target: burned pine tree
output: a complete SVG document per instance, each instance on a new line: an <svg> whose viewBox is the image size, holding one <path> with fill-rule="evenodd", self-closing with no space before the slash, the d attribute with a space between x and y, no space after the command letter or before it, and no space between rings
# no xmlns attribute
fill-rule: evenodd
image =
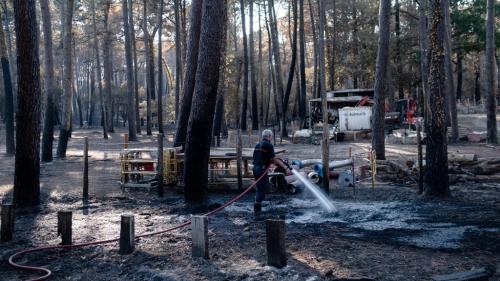
<svg viewBox="0 0 500 281"><path fill-rule="evenodd" d="M391 4L390 0L381 0L379 11L379 36L377 57L376 66L374 91L375 91L373 114L373 127L372 146L375 150L377 159L385 160L385 133L384 129L385 115L385 92L387 80L387 73L389 54L390 24L390 16Z"/></svg>
<svg viewBox="0 0 500 281"><path fill-rule="evenodd" d="M2 70L4 86L5 96L5 115L6 147L6 151L7 155L15 155L14 120L14 105L13 90L12 79L10 69L10 64L7 50L8 51L5 40L5 36L3 27L0 27L0 55ZM0 12L0 22L2 22L3 16Z"/></svg>
<svg viewBox="0 0 500 281"><path fill-rule="evenodd" d="M174 146L185 146L188 123L191 110L192 101L194 88L195 88L195 77L197 68L199 44L201 28L202 8L203 2L204 0L199 1L193 1L191 8L190 26L189 35L189 42L186 57L186 66L183 89L183 96L182 103L180 107L180 112L177 119L177 125L174 143Z"/></svg>
<svg viewBox="0 0 500 281"><path fill-rule="evenodd" d="M133 61L131 35L128 12L128 0L122 0L123 23L125 39L125 49L127 81L127 114L129 133L129 141L136 141L137 137L136 122L135 124L136 118L134 108L135 110L135 106L134 97L135 99L134 88Z"/></svg>
<svg viewBox="0 0 500 281"><path fill-rule="evenodd" d="M106 116L106 110L105 99L103 94L103 90L101 74L101 64L100 60L98 40L97 35L96 12L95 4L95 0L92 0L91 4L92 8L92 21L94 37L93 44L95 60L95 65L97 76L98 81L99 101L101 108L101 112L103 131L103 138L108 139L107 125Z"/></svg>
<svg viewBox="0 0 500 281"><path fill-rule="evenodd" d="M73 8L74 0L68 0L64 6L64 19L63 26L64 30L63 49L64 64L63 73L63 93L64 97L63 106L63 117L62 125L60 129L58 146L57 151L57 156L63 159L66 155L66 151L71 131L72 112L73 92L73 70L72 47L73 34L72 30L73 12Z"/></svg>
<svg viewBox="0 0 500 281"><path fill-rule="evenodd" d="M203 0L202 15L198 57L192 105L189 119L184 160L184 181L185 185L184 192L185 201L189 203L202 204L206 201L208 185L208 168L207 164L209 159L210 143L211 134L213 123L217 94L221 53L224 42L224 28L220 28L226 24L226 7L227 3L226 0ZM195 21L190 24L196 24Z"/></svg>
<svg viewBox="0 0 500 281"><path fill-rule="evenodd" d="M242 27L243 49L243 85L242 94L243 94L241 102L240 117L240 128L243 132L247 130L247 116L248 94L248 76L249 66L248 51L248 47L246 31L245 6L244 2L246 1L240 0L240 6L242 22Z"/></svg>
<svg viewBox="0 0 500 281"><path fill-rule="evenodd" d="M283 121L281 129L281 136L285 138L288 137L286 122L286 116L288 109L288 104L291 93L292 86L294 74L296 66L297 54L297 23L298 19L297 10L297 4L292 2L293 10L293 27L292 44L291 49L292 55L286 88L285 91L282 109L283 107Z"/></svg>
<svg viewBox="0 0 500 281"><path fill-rule="evenodd" d="M45 80L46 98L46 105L44 125L44 129L42 139L42 161L49 162L53 160L53 147L55 116L56 111L54 99L57 90L55 86L54 67L54 59L52 49L52 32L51 15L48 0L40 0L41 13L43 26L44 38L45 73L44 82Z"/></svg>
<svg viewBox="0 0 500 281"><path fill-rule="evenodd" d="M430 2L430 8L432 15L430 23L431 27L430 38L430 57L429 90L429 97L430 111L428 115L429 120L426 123L427 140L426 145L426 167L424 177L424 194L427 196L435 196L444 197L449 195L448 163L447 146L447 126L446 99L443 82L445 80L444 61L444 42L445 30L444 17L445 4L440 0L435 0Z"/></svg>
<svg viewBox="0 0 500 281"><path fill-rule="evenodd" d="M486 37L486 50L485 54L486 64L486 81L487 105L487 141L490 143L498 143L496 113L496 94L497 96L495 85L495 14L495 0L487 0L487 5Z"/></svg>
<svg viewBox="0 0 500 281"><path fill-rule="evenodd" d="M18 105L16 135L21 137L16 138L15 170L14 183L14 203L20 206L27 206L39 204L40 186L39 178L40 174L40 157L39 153L40 147L40 131L39 127L41 90L40 83L38 38L39 38L37 21L35 0L14 0L15 29L16 35L18 82Z"/></svg>

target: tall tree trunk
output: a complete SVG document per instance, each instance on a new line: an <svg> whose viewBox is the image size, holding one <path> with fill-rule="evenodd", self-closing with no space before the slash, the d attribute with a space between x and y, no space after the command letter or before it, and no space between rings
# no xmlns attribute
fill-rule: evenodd
<svg viewBox="0 0 500 281"><path fill-rule="evenodd" d="M136 41L134 21L133 12L133 0L128 1L129 9L129 21L131 34L132 48L133 55L134 77L134 86L135 106L134 104L135 110L135 115L137 134L141 134L141 125L139 105L138 74L138 69L137 52Z"/></svg>
<svg viewBox="0 0 500 281"><path fill-rule="evenodd" d="M326 85L325 68L325 44L324 40L325 32L325 5L324 0L319 0L319 42L318 46L319 68L319 84L320 94L322 98L322 109L323 125L322 148L322 153L323 175L329 175L329 125L328 119L327 100L327 94L325 90ZM329 177L325 176L322 182L324 192L329 193Z"/></svg>
<svg viewBox="0 0 500 281"><path fill-rule="evenodd" d="M278 101L278 105L276 114L276 118L278 122L281 120L280 129L284 125L286 118L282 115L283 111L283 101L284 89L282 77L280 53L280 44L278 38L277 20L274 16L274 0L268 0L269 18L271 35L272 45L272 49L274 60L275 77L276 81L276 87L277 93L276 98Z"/></svg>
<svg viewBox="0 0 500 281"><path fill-rule="evenodd" d="M262 37L261 14L261 4L259 4L258 7L258 28L259 46L258 57L259 57L258 61L259 69L259 83L260 87L259 89L260 95L259 117L259 122L261 127L264 126L264 103L265 98L264 93L264 83L263 60L263 51L262 53L263 48Z"/></svg>
<svg viewBox="0 0 500 281"><path fill-rule="evenodd" d="M306 55L305 37L304 26L304 0L299 0L299 26L300 48L300 70L299 68L300 76L300 84L299 107L299 117L301 125L301 128L305 128L306 124L305 119L306 121L306 98L307 100L306 92L307 94L306 85L306 75L305 71L306 63L305 59Z"/></svg>
<svg viewBox="0 0 500 281"><path fill-rule="evenodd" d="M286 116L288 108L288 104L291 92L294 74L296 66L297 50L297 17L298 17L297 12L297 4L292 1L293 11L293 19L294 25L293 29L292 50L291 49L292 54L291 63L288 78L287 84L282 106L283 110L283 121L281 129L281 135L284 139L288 137L287 127L286 126L287 122L287 118Z"/></svg>
<svg viewBox="0 0 500 281"><path fill-rule="evenodd" d="M0 57L2 68L4 86L5 96L5 113L6 135L6 151L7 155L15 155L14 120L14 111L13 92L10 68L9 58L7 52L7 47L5 41L5 36L4 32L3 27L0 27ZM0 23L3 15L0 12ZM52 127L52 136L53 134L53 125ZM52 148L52 140L50 144Z"/></svg>
<svg viewBox="0 0 500 281"><path fill-rule="evenodd" d="M487 99L487 141L490 143L498 143L496 113L496 94L497 89L495 87L495 32L495 0L488 0L487 3L486 37L486 46L485 57L486 61L485 66L486 80L485 78L486 85L485 89L488 94Z"/></svg>
<svg viewBox="0 0 500 281"><path fill-rule="evenodd" d="M101 73L101 67L99 51L98 39L97 34L96 13L95 4L95 0L92 0L91 4L92 12L93 29L94 37L93 44L95 60L95 65L97 76L98 81L99 101L101 106L101 110L104 121L102 122L103 130L103 138L108 140L107 126L107 122L105 121L106 115L106 109L105 100L103 95L103 91ZM92 88L94 85L92 82ZM92 78L94 75L92 73Z"/></svg>
<svg viewBox="0 0 500 281"><path fill-rule="evenodd" d="M353 29L353 49L352 47L353 60L352 58L354 70L353 73L353 88L356 88L355 89L359 87L359 65L360 61L359 56L359 32L358 11L356 1L357 0L353 0L352 3L352 7Z"/></svg>
<svg viewBox="0 0 500 281"><path fill-rule="evenodd" d="M212 130L216 99L221 57L221 51L224 40L224 34L222 26L226 24L226 0L204 0L203 8L201 24L202 24L199 43L199 54L196 73L196 84L193 96L193 104L189 120L188 131L185 154L184 176L185 190L184 194L186 203L205 203L207 198L208 178L208 165L210 145L210 134Z"/></svg>
<svg viewBox="0 0 500 281"><path fill-rule="evenodd" d="M146 118L146 127L147 135L152 135L152 122L151 103L152 93L154 90L154 84L151 83L151 67L152 69L151 63L152 59L150 58L153 56L152 51L150 47L150 42L149 37L150 35L147 28L147 0L144 0L143 5L143 27L142 27L144 35L144 41L145 55L146 67L145 71L146 81L146 93L147 97L146 104L147 102L146 109L147 113Z"/></svg>
<svg viewBox="0 0 500 281"><path fill-rule="evenodd" d="M195 81L198 58L200 36L201 28L202 8L204 0L194 1L191 7L189 41L186 57L186 68L184 77L183 94L182 104L180 110L177 120L177 125L174 146L185 146L188 123L190 116L193 94L195 86Z"/></svg>
<svg viewBox="0 0 500 281"><path fill-rule="evenodd" d="M248 94L248 73L249 69L248 50L246 28L245 9L244 0L240 0L240 6L242 26L243 50L243 87L241 103L240 118L240 128L244 133L247 129L247 116Z"/></svg>
<svg viewBox="0 0 500 281"><path fill-rule="evenodd" d="M113 119L113 109L112 86L112 74L113 70L111 50L111 33L109 29L109 17L111 0L106 0L105 4L104 21L104 28L103 51L104 75L105 105L106 123L108 132L114 132Z"/></svg>
<svg viewBox="0 0 500 281"><path fill-rule="evenodd" d="M430 111L429 115L430 119L427 123L426 162L426 166L424 178L424 194L427 196L439 196L443 197L449 195L448 165L447 152L447 124L445 108L446 108L446 95L442 81L445 79L444 64L444 52L445 22L443 17L445 14L445 4L440 0L432 0L431 5L432 18L431 23L430 53L431 59L430 64L429 87Z"/></svg>
<svg viewBox="0 0 500 281"><path fill-rule="evenodd" d="M175 37L176 59L176 76L175 99L175 115L176 119L181 117L179 110L180 96L181 86L183 82L183 68L182 57L181 34L180 1L182 0L174 0L174 5L175 27ZM202 2L203 0L198 1L194 1L192 6L199 5L203 4L195 2ZM200 17L197 21L201 21L201 14L198 14ZM189 61L187 61L187 66L189 69ZM182 99L186 98L185 94ZM186 72L185 76L187 76L187 68ZM190 27L191 31L194 29ZM194 67L196 70L196 65ZM177 125L179 128L179 123ZM189 115L186 117L189 118ZM189 54L186 55L189 56ZM187 125L187 119L186 122Z"/></svg>
<svg viewBox="0 0 500 281"><path fill-rule="evenodd" d="M461 100L462 98L463 78L463 56L461 48L458 48L457 51L457 81L456 98L457 100Z"/></svg>
<svg viewBox="0 0 500 281"><path fill-rule="evenodd" d="M250 82L251 93L252 103L252 130L259 130L259 124L257 100L257 92L256 71L254 55L255 48L254 43L254 28L253 24L254 18L253 12L254 0L249 0L249 22L250 26L249 33L250 31L249 38L249 52Z"/></svg>
<svg viewBox="0 0 500 281"><path fill-rule="evenodd" d="M158 110L157 108L158 127L159 133L164 134L163 121L163 78L162 55L162 37L163 15L164 1L160 0L160 9L158 17L159 25L158 32L159 36L158 43L158 95L157 104Z"/></svg>
<svg viewBox="0 0 500 281"><path fill-rule="evenodd" d="M475 81L474 86L475 84L474 91L474 100L476 104L480 102L481 100L481 92L480 75L480 71L478 68L475 73Z"/></svg>
<svg viewBox="0 0 500 281"><path fill-rule="evenodd" d="M213 127L212 140L214 146L220 147L220 139L223 122L225 113L224 104L224 99L226 88L225 75L226 61L227 37L227 23L222 26L223 30L223 42L221 47L221 51L219 73L218 83L217 90L217 97L215 109L215 114Z"/></svg>
<svg viewBox="0 0 500 281"><path fill-rule="evenodd" d="M396 51L395 58L397 70L397 76L398 98L400 99L404 99L403 73L403 69L401 43L401 35L400 12L401 7L399 0L396 0L395 5L395 24L396 46ZM420 0L423 1L428 1L426 0Z"/></svg>
<svg viewBox="0 0 500 281"><path fill-rule="evenodd" d="M450 7L449 0L442 0L442 4L444 5L445 12L444 16L445 26L445 35L444 39L445 53L444 61L445 67L445 71L446 79L445 88L447 95L451 127L451 142L455 142L458 141L459 134L458 129L457 108L453 76L452 62L451 58L452 54L451 41L451 28Z"/></svg>
<svg viewBox="0 0 500 281"><path fill-rule="evenodd" d="M373 127L372 146L375 150L377 159L385 159L385 134L384 130L385 110L385 93L387 82L387 71L389 60L390 21L390 16L391 4L390 0L380 0L379 21L379 36L377 57L374 89L375 93L373 112Z"/></svg>
<svg viewBox="0 0 500 281"><path fill-rule="evenodd" d="M16 37L17 56L18 84L18 103L16 135L21 137L16 138L15 168L14 185L14 203L19 207L39 204L40 184L39 180L40 170L40 157L39 153L40 147L40 132L39 128L41 89L40 85L38 36L38 28L36 16L36 5L35 0L13 0Z"/></svg>
<svg viewBox="0 0 500 281"><path fill-rule="evenodd" d="M315 21L314 8L312 5L311 0L308 0L310 15L311 22L311 26L313 38L314 61L313 72L313 88L312 86L313 97L318 98L320 97L320 92L319 94L317 90L318 72L318 51L316 29Z"/></svg>
<svg viewBox="0 0 500 281"><path fill-rule="evenodd" d="M124 29L125 45L126 68L127 84L127 115L129 131L129 141L137 141L136 116L135 117L134 86L133 61L132 47L132 43L131 28L129 23L128 6L128 0L122 0L123 24Z"/></svg>
<svg viewBox="0 0 500 281"><path fill-rule="evenodd" d="M418 35L419 39L420 61L420 70L422 85L424 104L422 104L423 108L423 114L426 124L429 119L427 114L430 113L429 92L428 74L429 72L429 52L428 54L429 47L428 24L427 12L428 8L428 0L419 2L418 14L419 12L419 20Z"/></svg>
<svg viewBox="0 0 500 281"><path fill-rule="evenodd" d="M72 30L73 8L74 0L68 0L65 5L64 30L63 54L64 58L63 83L63 93L64 97L63 110L63 123L60 130L57 154L58 157L63 158L66 156L66 151L71 128L72 112L73 91L72 86L73 77L72 54L72 43L73 37Z"/></svg>

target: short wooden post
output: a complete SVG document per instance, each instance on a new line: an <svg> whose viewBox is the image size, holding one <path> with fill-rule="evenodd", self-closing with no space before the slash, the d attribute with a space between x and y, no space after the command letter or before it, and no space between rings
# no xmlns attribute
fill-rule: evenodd
<svg viewBox="0 0 500 281"><path fill-rule="evenodd" d="M121 218L120 239L119 242L119 253L123 255L132 253L135 248L135 230L134 215L122 215Z"/></svg>
<svg viewBox="0 0 500 281"><path fill-rule="evenodd" d="M209 257L208 244L208 216L192 216L191 220L192 242L192 257L202 257L206 259L210 258Z"/></svg>
<svg viewBox="0 0 500 281"><path fill-rule="evenodd" d="M62 240L61 245L71 245L72 243L72 212L70 211L59 211L58 214L58 230L57 234L60 235Z"/></svg>
<svg viewBox="0 0 500 281"><path fill-rule="evenodd" d="M83 152L84 160L83 180L83 200L86 201L88 200L88 186L89 182L88 165L88 137L85 137L84 140L84 154Z"/></svg>
<svg viewBox="0 0 500 281"><path fill-rule="evenodd" d="M163 143L163 134L159 134L158 137L158 151L157 170L158 190L158 195L159 197L163 197L164 193L164 188L163 184L164 178L164 170Z"/></svg>
<svg viewBox="0 0 500 281"><path fill-rule="evenodd" d="M14 206L11 204L2 204L1 207L1 228L0 233L1 231L0 240L3 241L8 241L12 240L14 231L15 211Z"/></svg>
<svg viewBox="0 0 500 281"><path fill-rule="evenodd" d="M286 266L287 262L285 242L285 224L284 220L278 219L267 219L266 222L267 251L267 264L274 267L281 268Z"/></svg>
<svg viewBox="0 0 500 281"><path fill-rule="evenodd" d="M128 149L129 136L128 133L125 133L124 136L124 149Z"/></svg>

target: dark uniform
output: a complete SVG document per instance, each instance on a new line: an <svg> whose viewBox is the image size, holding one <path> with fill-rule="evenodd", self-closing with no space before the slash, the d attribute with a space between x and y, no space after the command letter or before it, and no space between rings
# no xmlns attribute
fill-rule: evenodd
<svg viewBox="0 0 500 281"><path fill-rule="evenodd" d="M262 139L255 147L253 154L253 173L256 181L263 173L267 173L266 169L272 162L272 160L275 156L274 148L270 141L266 139ZM260 203L264 200L267 189L269 183L267 177L263 175L263 177L256 185L256 202Z"/></svg>

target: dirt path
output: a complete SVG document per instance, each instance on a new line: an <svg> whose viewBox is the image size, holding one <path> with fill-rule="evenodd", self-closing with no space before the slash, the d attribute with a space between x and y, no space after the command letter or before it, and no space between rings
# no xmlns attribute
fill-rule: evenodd
<svg viewBox="0 0 500 281"><path fill-rule="evenodd" d="M189 228L154 237L139 239L136 252L127 256L118 255L116 244L112 244L69 251L53 251L29 255L21 260L31 264L48 266L54 273L52 280L331 280L343 278L367 277L379 280L428 280L434 274L449 273L489 265L500 269L500 190L499 184L485 183L470 183L451 186L452 195L450 199L437 201L425 200L415 194L415 185L401 186L379 182L373 192L368 184L358 183L355 197L350 188L334 188L330 196L339 211L334 215L324 213L318 206L317 202L305 192L294 196L273 193L264 207L265 217L282 217L286 218L288 266L280 270L266 266L265 231L264 221L254 221L252 210L253 194L210 219L210 260L191 258ZM67 208L74 211L74 241L84 242L118 237L120 214L132 213L136 216L136 234L167 228L189 218L190 212L183 204L182 195L170 191L163 199L157 198L156 193L139 190L121 191L119 187L119 153L124 131L119 130L106 142L100 138L100 131L96 130L75 131L70 142L67 159L42 165L42 184L43 204L36 208L18 210L15 241L0 244L0 280L17 280L35 276L14 270L7 265L6 260L13 251L33 246L60 243L56 233L56 212ZM84 135L90 137L90 187L91 199L87 207L81 201L82 144ZM13 159L1 154L0 159L0 201L10 201L13 177ZM321 146L284 144L291 159L319 158ZM370 145L367 141L332 145L332 158L341 159L347 156L349 147L353 147L353 153L361 158ZM500 156L499 150L478 145L463 144L451 147L460 151L474 151L488 157ZM387 152L389 158L415 157L415 146L390 145ZM209 195L213 202L222 203L235 194L213 193ZM154 147L155 140L144 136L133 147ZM499 280L498 272L491 280ZM4 145L0 142L0 151L4 151Z"/></svg>

